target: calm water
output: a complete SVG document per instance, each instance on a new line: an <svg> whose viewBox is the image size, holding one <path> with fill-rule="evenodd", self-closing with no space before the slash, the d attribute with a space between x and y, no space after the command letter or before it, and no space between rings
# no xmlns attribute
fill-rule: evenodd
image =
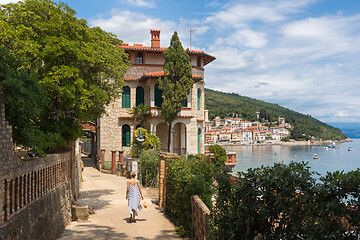
<svg viewBox="0 0 360 240"><path fill-rule="evenodd" d="M293 146L282 146L278 145L260 146L226 146L225 150L237 153L237 164L233 169L234 174L240 171L245 171L249 168L261 167L262 165L269 166L273 165L276 162L281 162L288 163L291 161L302 162L300 161L309 162L312 171L315 171L323 175L328 171L332 172L338 170L344 170L345 172L359 168L360 168L360 139L353 139L353 142L350 142L337 144L336 149L330 149L326 150L324 146L319 147ZM312 156L316 153L319 157L319 160L314 160ZM352 151L348 151L349 146L354 150Z"/></svg>

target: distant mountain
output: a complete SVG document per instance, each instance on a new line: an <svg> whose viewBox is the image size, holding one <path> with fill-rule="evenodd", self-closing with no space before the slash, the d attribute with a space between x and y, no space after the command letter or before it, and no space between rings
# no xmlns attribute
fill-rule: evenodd
<svg viewBox="0 0 360 240"><path fill-rule="evenodd" d="M295 128L291 131L291 138L298 140L307 140L315 138L325 140L342 140L348 137L339 129L322 122L310 116L280 106L276 104L269 103L262 101L239 95L240 94L222 92L209 89L205 89L205 105L209 112L209 119L212 119L217 116L222 118L229 117L238 116L249 121L253 121L257 120L257 116L256 112L260 112L260 118L273 122L277 121L278 117L282 117Z"/></svg>
<svg viewBox="0 0 360 240"><path fill-rule="evenodd" d="M360 123L354 122L350 123L338 122L333 122L331 123L327 123L330 125L338 128L343 132L350 138L360 138Z"/></svg>

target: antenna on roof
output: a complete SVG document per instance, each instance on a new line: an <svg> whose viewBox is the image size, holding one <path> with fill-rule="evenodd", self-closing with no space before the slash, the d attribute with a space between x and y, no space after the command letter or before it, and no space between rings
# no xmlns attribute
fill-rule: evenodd
<svg viewBox="0 0 360 240"><path fill-rule="evenodd" d="M196 30L197 29L192 29L190 26L190 51L191 49L192 36L192 32L195 32Z"/></svg>

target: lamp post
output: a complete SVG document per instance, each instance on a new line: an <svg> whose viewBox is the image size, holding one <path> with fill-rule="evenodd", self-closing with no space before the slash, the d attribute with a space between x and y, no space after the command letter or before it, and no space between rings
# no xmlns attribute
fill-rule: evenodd
<svg viewBox="0 0 360 240"><path fill-rule="evenodd" d="M139 142L139 146L140 154L139 152L140 166L140 184L142 187L142 171L141 166L142 168L141 159L141 144L144 140L144 138L142 134L141 127L139 129L137 140Z"/></svg>

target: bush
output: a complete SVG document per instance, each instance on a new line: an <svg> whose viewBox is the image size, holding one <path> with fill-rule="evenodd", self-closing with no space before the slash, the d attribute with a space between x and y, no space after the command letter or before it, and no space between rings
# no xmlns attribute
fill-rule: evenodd
<svg viewBox="0 0 360 240"><path fill-rule="evenodd" d="M103 169L106 170L112 170L112 162L104 162Z"/></svg>
<svg viewBox="0 0 360 240"><path fill-rule="evenodd" d="M158 187L159 173L159 162L158 151L154 149L148 149L150 150L142 151L141 155L142 169L142 176L143 186L146 187L154 187L154 188Z"/></svg>
<svg viewBox="0 0 360 240"><path fill-rule="evenodd" d="M360 218L358 208L359 204L360 180L360 169L346 174L342 172L329 173L318 181L313 177L316 173L311 171L307 164L292 162L288 165L277 163L270 167L265 167L249 169L247 173L242 172L238 173L238 179L236 183L230 183L228 173L221 174L218 179L218 194L215 207L212 212L211 226L213 239L253 239L258 233L262 233L265 239L294 239L294 235L300 239L319 239L319 235L323 239L356 239L359 234ZM348 205L343 204L346 200Z"/></svg>
<svg viewBox="0 0 360 240"><path fill-rule="evenodd" d="M199 155L192 155L187 158L183 157L179 159L171 159L167 161L168 169L167 167L166 193L167 197L166 204L166 209L169 214L171 219L177 227L178 233L183 236L189 236L191 229L192 218L191 197L197 194L210 209L211 205L211 197L213 193L213 170L211 162L208 158L206 160L203 155L197 154Z"/></svg>
<svg viewBox="0 0 360 240"><path fill-rule="evenodd" d="M191 231L192 216L191 197L197 194L210 210L212 207L212 201L211 199L215 192L214 180L221 171L223 171L224 162L226 161L226 152L220 145L215 145L209 150L214 154L210 157L206 157L201 154L193 155L189 155L188 158L182 157L179 159L171 159L167 161L167 168L166 172L167 176L166 185L166 209L175 225L178 232L181 236L186 237L190 235Z"/></svg>

